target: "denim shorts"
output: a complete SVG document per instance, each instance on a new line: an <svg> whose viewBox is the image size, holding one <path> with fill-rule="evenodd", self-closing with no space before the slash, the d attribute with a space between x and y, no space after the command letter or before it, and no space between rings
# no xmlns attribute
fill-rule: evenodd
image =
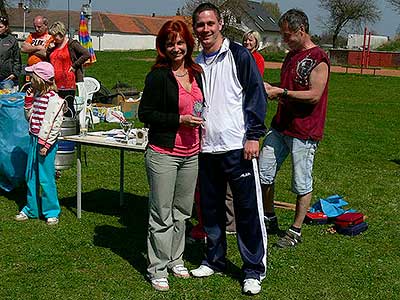
<svg viewBox="0 0 400 300"><path fill-rule="evenodd" d="M313 191L313 181L312 174L314 158L318 145L318 141L304 140L284 135L273 129L271 129L265 138L259 159L260 175L260 183L269 185L274 183L276 175L282 164L289 154L291 154L292 164L292 191L298 195L304 195Z"/></svg>

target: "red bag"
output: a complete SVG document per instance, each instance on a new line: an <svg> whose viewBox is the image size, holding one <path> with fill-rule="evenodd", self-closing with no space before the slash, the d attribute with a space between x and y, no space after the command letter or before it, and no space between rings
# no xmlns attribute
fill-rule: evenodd
<svg viewBox="0 0 400 300"><path fill-rule="evenodd" d="M350 213L345 213L335 218L335 224L337 227L344 228L354 226L363 222L364 220L364 216L362 213L354 212L348 212Z"/></svg>
<svg viewBox="0 0 400 300"><path fill-rule="evenodd" d="M305 221L306 223L311 224L326 224L328 221L328 217L322 212L309 212L306 214Z"/></svg>

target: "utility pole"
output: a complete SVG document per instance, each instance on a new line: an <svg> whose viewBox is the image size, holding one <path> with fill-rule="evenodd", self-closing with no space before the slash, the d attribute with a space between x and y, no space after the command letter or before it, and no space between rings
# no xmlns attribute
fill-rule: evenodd
<svg viewBox="0 0 400 300"><path fill-rule="evenodd" d="M25 7L26 7L24 3L23 5L23 38L25 38L26 28L26 11Z"/></svg>
<svg viewBox="0 0 400 300"><path fill-rule="evenodd" d="M67 16L67 24L68 32L68 36L69 40L71 38L70 27L70 0L68 0Z"/></svg>
<svg viewBox="0 0 400 300"><path fill-rule="evenodd" d="M88 4L83 4L81 10L85 17L87 18L88 22L87 21L88 27L88 32L89 36L91 36L91 32L92 14L91 0L88 0Z"/></svg>
<svg viewBox="0 0 400 300"><path fill-rule="evenodd" d="M23 11L23 38L26 38L26 14L30 12L29 9L29 7L26 3L25 5L25 1L22 1L18 3L19 7L22 7Z"/></svg>

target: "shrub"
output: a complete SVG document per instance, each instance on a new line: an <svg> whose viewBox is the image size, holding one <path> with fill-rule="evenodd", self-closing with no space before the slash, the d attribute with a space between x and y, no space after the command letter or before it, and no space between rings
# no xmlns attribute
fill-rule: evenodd
<svg viewBox="0 0 400 300"><path fill-rule="evenodd" d="M400 37L398 37L398 38L392 41L389 41L386 43L377 48L377 50L386 51L400 51Z"/></svg>
<svg viewBox="0 0 400 300"><path fill-rule="evenodd" d="M271 61L282 62L284 59L286 55L286 54L285 50L275 45L270 45L261 50L260 52L263 56L266 61Z"/></svg>

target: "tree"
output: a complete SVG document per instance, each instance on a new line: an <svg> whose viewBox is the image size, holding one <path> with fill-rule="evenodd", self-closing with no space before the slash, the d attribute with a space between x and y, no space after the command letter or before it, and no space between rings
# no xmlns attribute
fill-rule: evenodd
<svg viewBox="0 0 400 300"><path fill-rule="evenodd" d="M261 0L261 5L271 14L272 18L276 21L278 21L281 15L281 10L280 12L279 4L277 3L262 1Z"/></svg>
<svg viewBox="0 0 400 300"><path fill-rule="evenodd" d="M319 37L320 38L319 43L320 46L325 45L328 47L332 42L333 37L331 32L322 32ZM339 47L343 47L347 45L347 37L339 34L336 39L336 46Z"/></svg>
<svg viewBox="0 0 400 300"><path fill-rule="evenodd" d="M7 16L6 8L15 6L16 5L19 3L25 4L29 6L30 7L40 8L43 7L47 7L48 3L48 0L4 0L0 0L0 11L1 15L6 16Z"/></svg>
<svg viewBox="0 0 400 300"><path fill-rule="evenodd" d="M374 23L380 19L381 12L378 8L375 0L319 0L319 6L324 9L327 10L329 15L325 22L321 21L332 32L332 44L335 49L338 36L344 27L349 26L357 27L367 23Z"/></svg>
<svg viewBox="0 0 400 300"><path fill-rule="evenodd" d="M387 2L391 4L398 13L400 13L400 0L387 0Z"/></svg>
<svg viewBox="0 0 400 300"><path fill-rule="evenodd" d="M6 10L6 8L5 4L3 0L0 0L0 15L3 16L8 16Z"/></svg>

